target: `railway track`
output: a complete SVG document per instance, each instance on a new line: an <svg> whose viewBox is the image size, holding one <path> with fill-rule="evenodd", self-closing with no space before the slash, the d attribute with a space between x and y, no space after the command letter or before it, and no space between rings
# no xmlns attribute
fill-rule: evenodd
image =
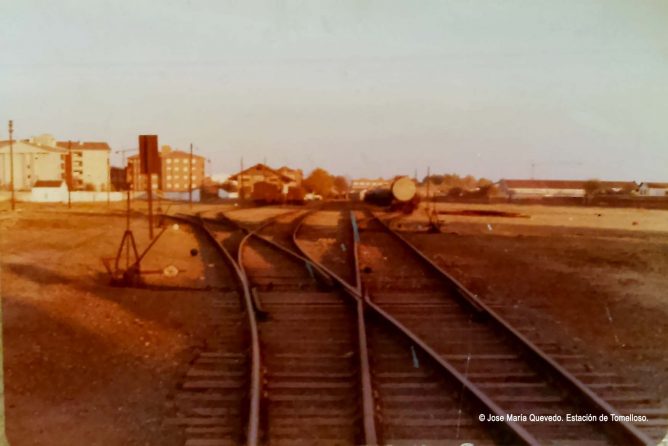
<svg viewBox="0 0 668 446"><path fill-rule="evenodd" d="M361 218L359 247L347 213L339 210L280 215L244 235L229 236L229 228L218 237L237 261L236 273L256 328L255 348L245 358L252 358L248 401L253 401L253 389L258 396L253 404L244 405L247 426L243 437L247 444L537 444L654 444L660 429L650 423L641 429L629 423L557 422L536 423L520 419L480 423L478 414L555 415L597 413L607 410L623 414L635 406L637 415L653 413L641 405L649 399L609 374L578 369L579 357L563 353L553 344L533 345L509 325L496 321L496 313L448 277L444 276L408 245L373 217L358 213L356 220ZM200 221L215 241L218 222ZM335 225L322 220L328 211L335 213ZM560 369L562 363L569 363L568 371ZM614 402L622 411L611 408Z"/></svg>
<svg viewBox="0 0 668 446"><path fill-rule="evenodd" d="M191 363L174 401L176 416L168 422L180 425L185 429L185 446L215 446L236 445L244 443L253 444L257 441L257 425L251 421L259 410L259 369L255 366L259 351L256 340L255 316L247 294L243 277L234 260L231 252L235 253L244 234L234 225L220 223L210 226L197 217L174 216L170 218L193 226L216 250L226 266L215 271L236 291L221 293L216 292L215 312L210 318L218 322L217 336Z"/></svg>
<svg viewBox="0 0 668 446"><path fill-rule="evenodd" d="M364 219L360 225L360 254L362 281L369 294L371 302L384 310L426 343L442 358L506 413L554 417L555 421L541 422L519 419L518 423L540 444L655 444L655 424L647 423L640 427L628 422L566 422L567 414L579 415L642 414L646 404L652 400L652 395L644 395L632 386L611 380L584 367L581 356L557 353L556 345L534 345L516 329L450 277L441 273L418 251L406 244L402 238L366 212L357 214Z"/></svg>
<svg viewBox="0 0 668 446"><path fill-rule="evenodd" d="M239 255L239 262L246 274L258 308L263 316L259 329L263 363L263 406L262 415L263 441L268 444L360 444L365 442L361 421L359 363L355 310L336 291L324 289L312 267L278 247L286 243L285 233L295 216L290 214L276 219L256 233L267 239L249 235L243 242Z"/></svg>
<svg viewBox="0 0 668 446"><path fill-rule="evenodd" d="M267 444L413 444L417 441L428 444L458 444L473 439L478 444L495 444L488 431L477 428L469 399L452 381L445 378L431 358L413 345L411 339L378 314L368 314L355 294L323 288L332 285L331 274L320 271L320 265L294 253L298 217L290 216L283 222L281 218L248 238L240 257L266 319L260 323L260 336L263 354L264 382L263 415L264 439ZM504 427L500 428L496 438L510 438ZM384 407L382 414L377 410L380 402Z"/></svg>

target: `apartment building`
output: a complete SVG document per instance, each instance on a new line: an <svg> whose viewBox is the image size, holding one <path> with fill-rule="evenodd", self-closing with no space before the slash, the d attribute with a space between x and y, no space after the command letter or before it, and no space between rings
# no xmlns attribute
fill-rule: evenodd
<svg viewBox="0 0 668 446"><path fill-rule="evenodd" d="M110 183L109 172L110 167L109 164L110 148L107 142L64 141L58 141L57 146L66 150L71 154L72 160L72 184L73 190L94 190L101 191L106 190Z"/></svg>
<svg viewBox="0 0 668 446"><path fill-rule="evenodd" d="M13 158L14 190L31 190L37 181L55 181L64 179L65 159L67 151L56 146L55 139L47 135L24 140L12 141ZM6 190L10 188L11 175L10 146L9 141L0 141L0 188Z"/></svg>
<svg viewBox="0 0 668 446"><path fill-rule="evenodd" d="M190 188L195 189L201 188L205 174L205 158L201 156L193 154L191 159L190 153L184 151L172 149L170 146L166 145L161 148L160 155L160 173L151 175L152 179L152 189L167 192L187 192ZM127 176L131 189L139 191L146 190L147 186L146 179L146 175L140 173L140 164L139 155L134 155L128 158L128 163Z"/></svg>

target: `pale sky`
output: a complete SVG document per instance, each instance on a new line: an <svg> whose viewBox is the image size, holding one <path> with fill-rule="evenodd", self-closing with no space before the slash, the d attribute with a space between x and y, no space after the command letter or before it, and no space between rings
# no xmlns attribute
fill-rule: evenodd
<svg viewBox="0 0 668 446"><path fill-rule="evenodd" d="M116 149L136 147L138 134L157 133L161 143L184 148L192 141L199 152L211 160L214 173L236 171L242 154L247 165L264 160L276 167L284 164L309 170L319 165L337 174L374 177L427 172L471 174L493 178L528 178L534 161L536 177L668 180L668 0L391 1L387 0L283 1L68 1L0 0L0 139L7 138L6 121L13 118L17 139L48 132L60 139L103 140ZM119 154L111 161L120 164Z"/></svg>

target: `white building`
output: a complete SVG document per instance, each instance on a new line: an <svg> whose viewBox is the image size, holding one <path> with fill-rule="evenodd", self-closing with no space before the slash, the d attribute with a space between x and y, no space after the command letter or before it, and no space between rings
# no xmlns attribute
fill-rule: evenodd
<svg viewBox="0 0 668 446"><path fill-rule="evenodd" d="M501 192L510 197L517 198L561 197L584 197L586 194L586 187L587 181L577 180L546 180L524 179L501 179L498 184ZM636 189L638 185L634 182L616 181L598 181L598 184L602 191L608 191L618 193L624 191L631 191Z"/></svg>
<svg viewBox="0 0 668 446"><path fill-rule="evenodd" d="M66 150L58 147L52 141L40 137L19 141L13 141L13 158L14 186L15 190L30 190L38 180L54 181L63 179ZM11 176L10 171L10 148L9 141L1 141L0 146L0 189L9 189Z"/></svg>
<svg viewBox="0 0 668 446"><path fill-rule="evenodd" d="M109 163L110 147L106 142L58 141L57 146L67 150L71 150L72 156L72 169L73 189L77 189L82 190L86 189L100 191L106 190L110 182Z"/></svg>
<svg viewBox="0 0 668 446"><path fill-rule="evenodd" d="M639 194L643 196L668 196L668 183L648 182L642 182L639 187Z"/></svg>
<svg viewBox="0 0 668 446"><path fill-rule="evenodd" d="M31 192L31 201L36 202L63 202L67 201L68 190L64 180L38 180L33 186Z"/></svg>

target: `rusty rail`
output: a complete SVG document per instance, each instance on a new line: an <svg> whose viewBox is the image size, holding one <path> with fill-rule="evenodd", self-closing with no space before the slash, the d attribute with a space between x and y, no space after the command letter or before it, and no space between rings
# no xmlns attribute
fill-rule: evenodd
<svg viewBox="0 0 668 446"><path fill-rule="evenodd" d="M619 411L599 396L576 377L568 371L517 330L501 316L453 277L442 269L403 236L389 226L373 213L369 211L373 217L389 232L399 240L441 276L451 287L455 287L471 306L478 308L478 313L483 314L503 333L522 347L530 360L548 374L565 389L576 395L593 410L603 414L619 414ZM649 445L654 444L653 440L631 423L618 419L612 422L604 424L603 429L607 430L612 436L629 445ZM372 302L368 304L375 306Z"/></svg>
<svg viewBox="0 0 668 446"><path fill-rule="evenodd" d="M296 235L303 222L302 220L293 233L293 240L304 256L308 258L315 263L333 279L347 294L358 302L360 306L365 307L384 320L409 339L428 357L452 378L459 382L467 393L470 396L489 412L503 417L504 422L499 424L505 432L514 439L513 443L535 446L540 445L537 439L518 423L509 420L505 417L506 411L500 407L484 392L460 373L448 362L442 358L420 338L405 326L372 302L365 296L358 292L357 288L348 283L335 273L325 266L314 261L298 244ZM357 257L358 240L354 237L354 250Z"/></svg>
<svg viewBox="0 0 668 446"><path fill-rule="evenodd" d="M377 439L375 421L375 411L373 401L373 391L371 385L371 378L369 362L364 314L364 308L361 300L357 299L356 305L357 313L360 371L360 382L362 394L362 404L364 432L364 444L373 445L377 444ZM302 262L311 266L318 276L318 278L330 286L334 286L335 282L327 272L325 272L322 266L308 257L291 250L259 234L259 230L274 222L270 221L253 231L249 232L242 242L254 237L282 252ZM293 243L296 243L296 234L303 223L304 219L314 211L310 211L301 216L292 234ZM239 256L239 261L242 262L242 256ZM240 252L242 246L240 243Z"/></svg>
<svg viewBox="0 0 668 446"><path fill-rule="evenodd" d="M260 400L262 391L261 368L261 361L259 337L256 315L246 276L236 263L234 259L224 246L218 241L202 219L184 216L168 216L172 218L185 222L201 230L218 251L223 258L234 271L242 293L244 306L248 317L248 322L251 335L251 375L249 393L249 407L246 440L246 446L257 446L259 442Z"/></svg>

